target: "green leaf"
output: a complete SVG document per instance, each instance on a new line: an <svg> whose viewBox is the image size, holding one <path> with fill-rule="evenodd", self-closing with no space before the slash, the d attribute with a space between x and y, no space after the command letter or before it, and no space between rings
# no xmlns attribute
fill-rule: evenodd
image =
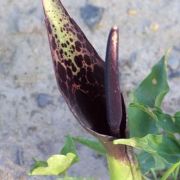
<svg viewBox="0 0 180 180"><path fill-rule="evenodd" d="M130 137L142 137L148 134L152 134L157 133L157 129L158 131L156 124L157 117L156 116L152 111L151 109L144 106L140 104L136 103L131 103L128 108L128 124L130 131Z"/></svg>
<svg viewBox="0 0 180 180"><path fill-rule="evenodd" d="M56 180L95 180L93 178L89 178L75 177L65 177L63 178L59 178Z"/></svg>
<svg viewBox="0 0 180 180"><path fill-rule="evenodd" d="M76 147L74 141L72 137L68 135L67 137L66 135L65 144L63 148L62 147L60 154L66 155L68 153L72 153L76 155L76 159L75 157L74 162L78 162L79 160L79 158L77 154Z"/></svg>
<svg viewBox="0 0 180 180"><path fill-rule="evenodd" d="M148 106L153 107L155 106L160 107L163 99L166 94L168 93L169 89L168 83L167 80L167 55L166 55L161 58L161 59L152 69L151 73L146 77L135 91L134 94L134 101Z"/></svg>
<svg viewBox="0 0 180 180"><path fill-rule="evenodd" d="M30 175L59 175L63 173L72 165L74 160L76 157L76 155L72 153L68 153L65 157L65 155L54 155L50 157L47 161L47 165L45 168L43 164L39 164L39 166L35 168L31 171Z"/></svg>
<svg viewBox="0 0 180 180"><path fill-rule="evenodd" d="M106 151L103 145L99 142L94 140L90 140L85 138L79 137L72 137L74 141L84 145L91 149L96 151L98 154L105 155L106 153Z"/></svg>
<svg viewBox="0 0 180 180"><path fill-rule="evenodd" d="M147 173L151 170L162 170L168 167L169 167L169 163L168 163L162 158L158 155L153 154L153 155L144 151L141 152L141 153L137 155L137 157L141 170L141 171L143 174Z"/></svg>
<svg viewBox="0 0 180 180"><path fill-rule="evenodd" d="M179 119L180 119L180 111L176 112L174 116Z"/></svg>
<svg viewBox="0 0 180 180"><path fill-rule="evenodd" d="M174 133L180 133L180 112L178 112L173 116L172 116L168 114L163 113L160 109L155 109L157 110L154 110L155 115L156 114L158 121L157 120L157 125L165 131L167 132Z"/></svg>
<svg viewBox="0 0 180 180"><path fill-rule="evenodd" d="M178 163L174 164L166 171L161 179L162 180L167 180L168 177L179 167L180 167L180 160Z"/></svg>
<svg viewBox="0 0 180 180"><path fill-rule="evenodd" d="M35 159L34 158L35 163L34 163L32 168L30 172L30 174L31 174L33 170L39 167L47 167L48 165L46 161L39 161Z"/></svg>
<svg viewBox="0 0 180 180"><path fill-rule="evenodd" d="M137 138L123 139L119 139L114 141L114 144L122 144L131 146L137 148L141 149L149 153L154 156L156 156L163 159L168 163L173 163L171 164L178 162L180 159L180 144L172 138L168 136L148 134L148 135L142 138Z"/></svg>
<svg viewBox="0 0 180 180"><path fill-rule="evenodd" d="M72 164L76 163L79 159L78 155L77 154L75 145L73 139L69 136L67 136L65 142L65 144L60 153L62 154L58 155L52 155L47 161L39 161L35 160L35 162L31 171L30 170L30 175L57 175L61 173L64 173Z"/></svg>
<svg viewBox="0 0 180 180"><path fill-rule="evenodd" d="M138 161L141 169L141 171L143 174L147 173L150 169L155 167L155 163L154 159L152 155L146 152L143 152L138 155L137 156Z"/></svg>
<svg viewBox="0 0 180 180"><path fill-rule="evenodd" d="M153 108L145 107L144 105L136 103L132 103L129 105L128 112L128 122L130 130L130 136L133 137L142 137L148 134L153 134L158 133L158 131L157 127L169 133L180 133L180 112L178 112L173 116L170 115L165 113L159 108ZM142 125L143 123L143 127Z"/></svg>

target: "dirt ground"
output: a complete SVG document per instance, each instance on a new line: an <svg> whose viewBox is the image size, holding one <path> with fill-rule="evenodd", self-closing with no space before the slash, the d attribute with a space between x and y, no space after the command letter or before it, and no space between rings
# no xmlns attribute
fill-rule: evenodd
<svg viewBox="0 0 180 180"><path fill-rule="evenodd" d="M69 110L57 88L51 58L44 21L44 17L41 2L40 0L0 0L0 98L0 180L52 180L56 178L52 177L28 177L27 174L33 162L32 158L45 159L52 154L58 153L63 144L65 135L70 134L74 136L89 136L79 125ZM180 109L180 22L179 14L180 10L180 0L133 0L113 0L109 1L103 0L62 0L62 2L70 14L82 29L101 57L104 59L108 32L113 25L117 25L120 30L120 34L119 61L120 65L121 81L123 92L127 99L128 95L150 71L150 69L160 58L169 47L172 51L168 64L170 91L163 104L165 110L172 113ZM69 173L76 175L94 177L98 180L108 180L108 175L106 169L106 160L85 147L78 146L78 150L81 160L79 164L73 166Z"/></svg>

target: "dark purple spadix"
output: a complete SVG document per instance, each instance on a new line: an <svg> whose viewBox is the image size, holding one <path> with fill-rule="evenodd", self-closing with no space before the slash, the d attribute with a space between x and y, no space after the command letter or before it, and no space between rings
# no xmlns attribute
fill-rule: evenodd
<svg viewBox="0 0 180 180"><path fill-rule="evenodd" d="M108 124L110 128L110 131L113 136L118 137L123 136L124 130L119 127L121 127L122 122L125 129L125 122L121 121L126 121L126 117L124 104L123 99L120 88L119 71L118 61L119 57L118 55L119 39L119 32L117 27L113 27L110 32L107 44L106 56L105 69L105 88L106 98L107 118ZM122 132L120 132L120 129L121 129Z"/></svg>

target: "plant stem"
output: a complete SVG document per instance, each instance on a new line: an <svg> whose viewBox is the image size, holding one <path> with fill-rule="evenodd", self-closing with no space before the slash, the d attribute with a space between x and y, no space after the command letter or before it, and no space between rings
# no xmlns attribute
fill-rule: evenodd
<svg viewBox="0 0 180 180"><path fill-rule="evenodd" d="M133 152L131 148L125 145L115 145L114 146L113 141L101 141L105 147L107 152L107 158L110 180L142 180L142 176Z"/></svg>
<svg viewBox="0 0 180 180"><path fill-rule="evenodd" d="M157 180L157 177L155 171L152 169L150 170L152 175L154 179L155 180Z"/></svg>
<svg viewBox="0 0 180 180"><path fill-rule="evenodd" d="M126 162L122 162L118 160L111 156L107 156L107 158L109 170L110 179L113 180L135 180L133 173L132 175L131 166Z"/></svg>
<svg viewBox="0 0 180 180"><path fill-rule="evenodd" d="M174 164L166 171L161 179L162 180L166 180L179 166L180 168L180 162L179 162L175 164ZM178 174L177 175L178 177Z"/></svg>
<svg viewBox="0 0 180 180"><path fill-rule="evenodd" d="M174 180L178 179L178 178L180 167L177 167L173 175L174 175Z"/></svg>

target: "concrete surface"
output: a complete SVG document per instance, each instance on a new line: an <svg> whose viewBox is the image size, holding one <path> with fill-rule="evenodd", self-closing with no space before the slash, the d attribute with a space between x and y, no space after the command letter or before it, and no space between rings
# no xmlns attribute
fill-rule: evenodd
<svg viewBox="0 0 180 180"><path fill-rule="evenodd" d="M58 152L62 146L65 134L88 136L84 130L78 124L69 110L62 97L58 91L54 75L44 21L44 17L40 0L0 0L0 89L0 180L47 180L56 179L52 177L29 177L26 175L29 170L32 163L32 158L45 159L50 155ZM171 90L164 102L164 107L168 112L172 113L180 109L180 20L179 16L180 8L180 0L120 0L113 0L109 1L101 0L61 0L68 11L83 30L102 58L104 59L107 38L110 27L115 24L119 26L120 30L120 62L121 82L125 96L144 78L150 70L150 67L161 57L167 48L172 48L172 54L169 61L169 79ZM105 160L86 148L78 145L81 161L71 169L71 175L92 176L100 180L108 180Z"/></svg>

